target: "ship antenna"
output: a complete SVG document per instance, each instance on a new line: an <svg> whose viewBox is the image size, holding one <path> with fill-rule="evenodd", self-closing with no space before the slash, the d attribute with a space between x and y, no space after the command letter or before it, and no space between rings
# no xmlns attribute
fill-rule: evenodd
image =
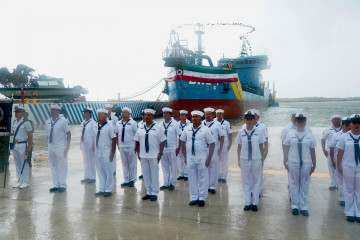
<svg viewBox="0 0 360 240"><path fill-rule="evenodd" d="M198 23L195 26L195 34L197 34L198 42L198 50L195 52L198 53L200 55L202 55L204 52L202 48L202 36L204 33L204 26L202 24ZM197 65L202 65L202 58L198 57L200 58L197 58Z"/></svg>

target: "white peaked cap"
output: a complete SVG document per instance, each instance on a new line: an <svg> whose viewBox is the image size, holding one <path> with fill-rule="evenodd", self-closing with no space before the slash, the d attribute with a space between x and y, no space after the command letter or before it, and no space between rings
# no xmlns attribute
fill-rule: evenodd
<svg viewBox="0 0 360 240"><path fill-rule="evenodd" d="M16 105L15 107L15 111L18 110L25 111L25 108L19 105Z"/></svg>
<svg viewBox="0 0 360 240"><path fill-rule="evenodd" d="M306 114L302 112L298 112L295 114L295 118L302 117L306 117Z"/></svg>
<svg viewBox="0 0 360 240"><path fill-rule="evenodd" d="M346 121L349 120L349 117L344 117L343 116L342 121Z"/></svg>
<svg viewBox="0 0 360 240"><path fill-rule="evenodd" d="M218 109L214 112L219 113L224 113L224 110L222 109Z"/></svg>
<svg viewBox="0 0 360 240"><path fill-rule="evenodd" d="M131 115L132 111L130 108L126 107L125 107L121 110L124 111L124 110L130 113Z"/></svg>
<svg viewBox="0 0 360 240"><path fill-rule="evenodd" d="M166 107L162 108L162 110L163 112L167 111L168 112L172 112L173 110L172 109L168 107Z"/></svg>
<svg viewBox="0 0 360 240"><path fill-rule="evenodd" d="M301 109L294 109L290 111L291 115L295 115L296 113L300 113L304 111Z"/></svg>
<svg viewBox="0 0 360 240"><path fill-rule="evenodd" d="M200 111L196 110L192 111L191 114L192 116L197 115L201 116L202 118L204 114L204 113Z"/></svg>
<svg viewBox="0 0 360 240"><path fill-rule="evenodd" d="M108 110L106 109L97 109L97 113L101 113L108 114Z"/></svg>
<svg viewBox="0 0 360 240"><path fill-rule="evenodd" d="M213 112L216 110L214 108L208 107L203 109L205 113L206 112Z"/></svg>
<svg viewBox="0 0 360 240"><path fill-rule="evenodd" d="M341 120L342 116L339 114L335 114L331 115L331 120L335 118L340 118Z"/></svg>
<svg viewBox="0 0 360 240"><path fill-rule="evenodd" d="M180 114L188 114L188 111L184 110L180 110Z"/></svg>
<svg viewBox="0 0 360 240"><path fill-rule="evenodd" d="M61 106L58 104L51 104L50 109L56 109L61 110Z"/></svg>
<svg viewBox="0 0 360 240"><path fill-rule="evenodd" d="M144 111L143 109L144 113L150 113L154 115L156 112L154 109L144 109Z"/></svg>
<svg viewBox="0 0 360 240"><path fill-rule="evenodd" d="M113 108L113 104L105 104L105 108Z"/></svg>

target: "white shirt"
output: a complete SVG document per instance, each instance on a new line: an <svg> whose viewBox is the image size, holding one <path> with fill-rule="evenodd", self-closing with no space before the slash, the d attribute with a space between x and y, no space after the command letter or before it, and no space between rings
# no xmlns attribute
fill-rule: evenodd
<svg viewBox="0 0 360 240"><path fill-rule="evenodd" d="M336 163L337 159L338 149L336 146L336 145L340 139L343 133L344 135L344 132L342 131L338 131L340 132L337 132L333 134L331 139L328 143L329 148L334 148L334 160Z"/></svg>
<svg viewBox="0 0 360 240"><path fill-rule="evenodd" d="M179 123L179 128L181 131L182 133L186 126L187 126L191 123L190 122L187 118L186 120L186 123L184 124L181 123L181 119L178 123Z"/></svg>
<svg viewBox="0 0 360 240"><path fill-rule="evenodd" d="M359 139L360 135L355 135L351 133L351 130L346 133L342 134L336 146L339 150L340 149L344 151L342 162L342 164L351 167L356 167L355 156L354 144L354 140L351 138L350 133L355 139ZM360 162L359 165L357 166L360 166Z"/></svg>
<svg viewBox="0 0 360 240"><path fill-rule="evenodd" d="M260 130L259 132L259 128L253 127L254 128L250 131L249 131L245 129L240 129L238 132L235 142L241 145L241 149L240 156L241 159L248 159L248 155L249 151L248 152L249 146L248 141L248 137L245 132L250 136L253 130L254 132L252 136L251 135L252 155L252 160L260 160L262 156L261 155L260 149L259 145L264 143L266 140L264 136Z"/></svg>
<svg viewBox="0 0 360 240"><path fill-rule="evenodd" d="M60 118L60 116L55 124L55 121L57 120L53 121L52 118L50 118L46 121L45 130L47 132L48 138L48 142L49 146L58 146L65 147L66 145L66 133L69 132L70 132L70 128L66 119L64 118ZM49 143L51 130L51 124L54 124L53 126L52 143Z"/></svg>
<svg viewBox="0 0 360 240"><path fill-rule="evenodd" d="M296 128L296 126L291 121L291 123L284 127L284 128L281 133L280 138L282 141L283 142L284 142L287 135L289 131L297 129ZM305 131L312 133L312 132L309 126L306 125L305 127Z"/></svg>
<svg viewBox="0 0 360 240"><path fill-rule="evenodd" d="M125 122L122 120L117 122L115 132L118 133L118 141L119 147L128 147L132 148L135 146L135 142L134 137L137 131L138 127L137 123L131 118L129 120ZM125 123L124 142L122 142L122 139L123 127Z"/></svg>
<svg viewBox="0 0 360 240"><path fill-rule="evenodd" d="M161 129L164 133L165 135L165 127L167 127L167 142L164 148L164 151L171 150L175 150L178 146L178 138L182 133L180 126L179 128L179 123L172 118L171 119L169 122L170 123L165 123L165 120L164 120L159 124Z"/></svg>
<svg viewBox="0 0 360 240"><path fill-rule="evenodd" d="M208 127L211 131L215 139L215 146L217 149L220 145L220 137L224 136L225 134L223 129L220 123L215 119L214 118L212 122L207 122L205 119L203 122L204 125Z"/></svg>
<svg viewBox="0 0 360 240"><path fill-rule="evenodd" d="M227 120L223 119L220 123L223 129L225 135L224 140L224 146L226 146L227 147L229 143L229 139L228 135L231 134L232 134L232 130L230 124Z"/></svg>
<svg viewBox="0 0 360 240"><path fill-rule="evenodd" d="M302 156L303 166L307 166L312 165L312 161L310 151L311 148L316 148L316 142L314 137L313 134L307 131L301 132L299 132L295 130L291 130L287 135L284 142L284 145L289 146L290 146L290 148L288 156L288 162L291 163L295 164L300 167L300 159L298 149L298 142L299 142L298 138L303 138L302 143Z"/></svg>
<svg viewBox="0 0 360 240"><path fill-rule="evenodd" d="M160 143L166 140L167 139L162 130L159 124L153 122L154 126L151 129L148 134L149 146L149 152L146 152L145 140L146 130L145 131L146 124L142 125L144 126L139 127L135 135L134 140L140 143L140 158L157 158L158 154L160 151ZM147 128L148 129L151 127Z"/></svg>
<svg viewBox="0 0 360 240"><path fill-rule="evenodd" d="M331 139L333 134L337 132L341 131L341 127L337 128L336 128L332 125L328 126L323 132L322 138L321 139L323 140L327 140L327 144L326 148L329 152L330 145L329 147L329 142Z"/></svg>
<svg viewBox="0 0 360 240"><path fill-rule="evenodd" d="M96 151L111 151L112 147L112 139L116 137L113 125L108 122L101 128L98 142L98 146L96 146L96 141L98 132L98 128L99 124L97 123L93 125L94 146Z"/></svg>
<svg viewBox="0 0 360 240"><path fill-rule="evenodd" d="M31 122L27 121L21 125L19 129L15 138L15 140L20 141L27 141L28 139L28 132L32 132L32 128L30 123ZM24 118L21 118L18 122L17 119L13 121L13 129L14 135L17 128L24 120Z"/></svg>
<svg viewBox="0 0 360 240"><path fill-rule="evenodd" d="M82 133L85 126L84 137L84 143L88 145L93 143L93 125L97 123L92 119L91 118L87 121L85 120L81 123L80 130L80 141L82 144L81 139Z"/></svg>
<svg viewBox="0 0 360 240"><path fill-rule="evenodd" d="M107 121L111 123L113 126L115 130L118 121L119 121L118 117L115 116L115 113L111 112L110 116L112 117L108 118L107 117Z"/></svg>
<svg viewBox="0 0 360 240"><path fill-rule="evenodd" d="M185 127L183 132L180 138L181 141L185 142L186 146L187 155L189 159L196 160L203 160L205 161L208 155L208 145L215 142L215 139L209 128L202 124L196 129L193 129L193 124L190 124L186 127ZM192 155L192 141L193 131L198 131L195 135L195 139L194 144L195 155Z"/></svg>

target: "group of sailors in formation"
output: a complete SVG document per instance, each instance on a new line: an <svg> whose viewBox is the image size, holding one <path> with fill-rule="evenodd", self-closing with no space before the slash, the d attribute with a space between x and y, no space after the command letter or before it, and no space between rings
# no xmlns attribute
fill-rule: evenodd
<svg viewBox="0 0 360 240"><path fill-rule="evenodd" d="M201 111L197 110L190 112L192 121L188 121L188 111L180 110L180 121L176 121L172 116L173 109L167 107L163 108L163 119L160 123L154 122L155 109L148 108L143 110L143 119L138 123L131 118L132 109L123 107L120 121L112 111L112 104L107 104L104 109L97 109L97 122L93 120L93 111L90 107L83 109L84 120L80 127L81 134L80 147L83 155L84 179L80 183L96 183L96 171L99 179L99 190L95 196L111 197L114 186L114 177L116 173L116 146L120 152L124 180L121 187L133 187L137 179L137 158L141 164L142 175L147 193L141 198L145 200L156 201L160 190L174 191L179 180L189 181L190 206L196 205L203 207L209 192L215 194L219 182L227 182L229 151L232 145L232 130L229 122L224 119L224 110L208 107ZM321 142L324 154L327 158L331 182L329 190L338 190L339 205L345 207L346 220L360 222L360 150L359 146L360 134L360 115L356 114L342 118L339 114L331 115L331 125L325 129ZM292 214L308 216L308 198L311 176L316 167L316 141L310 129L306 124L306 114L300 110L292 110L291 115L291 123L282 130L281 136L284 159L283 164L288 173L288 184ZM263 185L263 165L268 153L268 132L265 124L260 121L260 111L251 108L244 114L244 124L238 132L236 139L238 164L241 169L241 176L245 202L244 210L257 211ZM48 154L54 188L50 188L50 192L65 192L67 187L66 183L67 173L67 157L71 142L71 133L67 120L60 115L61 107L57 104L51 104L51 116L46 122L45 128L48 138ZM29 187L29 166L26 162L26 156L32 148L33 130L29 122L23 117L25 110L22 106L15 106L15 119L13 123L14 132L7 135L14 135L14 160L19 181L14 187L22 189ZM163 187L159 183L159 166L160 160L163 174Z"/></svg>

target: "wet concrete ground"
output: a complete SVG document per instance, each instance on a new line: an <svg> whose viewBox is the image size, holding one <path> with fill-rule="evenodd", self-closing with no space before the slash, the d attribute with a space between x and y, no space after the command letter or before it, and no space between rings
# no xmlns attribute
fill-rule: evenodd
<svg viewBox="0 0 360 240"><path fill-rule="evenodd" d="M188 206L189 198L188 183L180 180L174 192L160 191L158 202L142 201L141 197L146 193L142 180L137 181L134 188L121 188L120 185L123 181L119 153L118 154L118 175L113 196L106 198L97 198L93 195L97 190L96 185L81 185L80 181L83 177L83 168L79 145L80 134L77 126L72 126L73 141L69 156L68 188L66 193L48 193L51 186L51 172L47 161L39 160L34 163L31 173L31 186L26 189L14 189L10 186L16 183L16 175L12 159L10 163L8 183L5 189L2 188L4 175L0 174L0 239L360 239L360 223L346 223L342 207L338 205L336 191L328 191L329 181L326 160L322 153L320 143L321 128L312 128L318 143L317 154L318 162L316 171L312 178L309 199L309 217L293 216L290 209L287 185L287 177L282 164L282 157L279 136L281 128L269 128L270 138L269 154L264 166L265 177L264 188L258 212L243 212L244 198L242 190L240 171L237 166L236 145L231 148L228 182L219 184L216 195L209 195L204 208ZM46 147L41 144L43 135L39 130L35 135L37 144L36 151L41 159L46 159ZM159 182L162 184L162 174ZM240 127L233 127L234 131ZM140 174L140 165L137 172Z"/></svg>

